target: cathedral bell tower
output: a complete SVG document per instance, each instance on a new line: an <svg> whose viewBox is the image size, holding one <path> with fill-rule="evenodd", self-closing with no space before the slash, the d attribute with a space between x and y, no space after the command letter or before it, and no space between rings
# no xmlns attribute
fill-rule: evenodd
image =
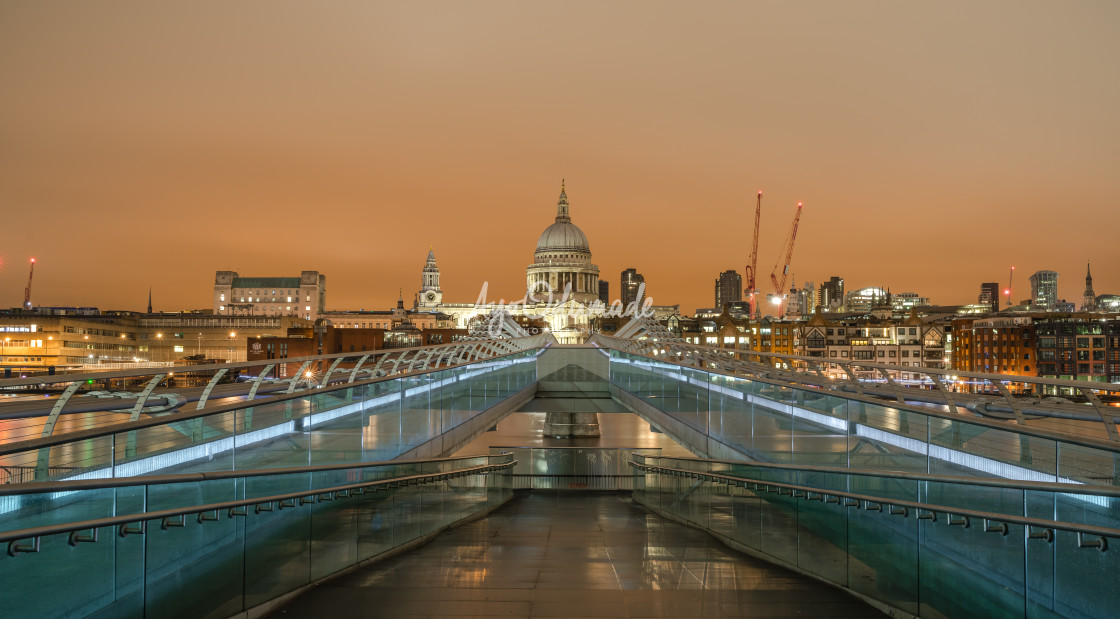
<svg viewBox="0 0 1120 619"><path fill-rule="evenodd" d="M425 265L422 271L422 285L419 294L419 307L434 307L439 305L442 301L442 291L440 288L440 272L436 262L433 249L430 246Z"/></svg>

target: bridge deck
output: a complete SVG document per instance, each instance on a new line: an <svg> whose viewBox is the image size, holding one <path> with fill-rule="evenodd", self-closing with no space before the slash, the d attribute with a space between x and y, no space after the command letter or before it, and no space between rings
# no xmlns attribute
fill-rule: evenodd
<svg viewBox="0 0 1120 619"><path fill-rule="evenodd" d="M488 517L448 532L425 547L322 584L274 612L272 617L360 616L365 617L746 617L873 617L882 615L862 602L819 582L728 549L704 533L663 519L632 503L626 495L534 492L514 499Z"/></svg>

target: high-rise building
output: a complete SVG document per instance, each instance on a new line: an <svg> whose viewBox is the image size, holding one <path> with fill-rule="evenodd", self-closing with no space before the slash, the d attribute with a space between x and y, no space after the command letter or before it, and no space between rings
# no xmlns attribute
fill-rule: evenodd
<svg viewBox="0 0 1120 619"><path fill-rule="evenodd" d="M1043 270L1035 273L1030 277L1031 291L1031 302L1034 307L1041 309L1053 309L1058 300L1057 293L1057 282L1059 274L1058 272L1047 270Z"/></svg>
<svg viewBox="0 0 1120 619"><path fill-rule="evenodd" d="M609 288L609 282L606 280L599 280L598 285L598 291L599 299L603 304L608 305L611 303Z"/></svg>
<svg viewBox="0 0 1120 619"><path fill-rule="evenodd" d="M316 271L304 271L297 277L242 277L234 271L216 271L213 304L213 313L221 315L270 316L295 316L314 322L325 309L325 276Z"/></svg>
<svg viewBox="0 0 1120 619"><path fill-rule="evenodd" d="M719 274L715 282L715 301L714 308L719 309L729 303L742 300L742 278L735 270L729 270Z"/></svg>
<svg viewBox="0 0 1120 619"><path fill-rule="evenodd" d="M838 276L832 276L828 282L822 283L818 297L818 305L825 311L840 311L843 307L845 295L844 288L844 279Z"/></svg>
<svg viewBox="0 0 1120 619"><path fill-rule="evenodd" d="M998 312L1000 295L998 282L981 283L981 289L977 303L979 305L986 305L990 307L992 312Z"/></svg>
<svg viewBox="0 0 1120 619"><path fill-rule="evenodd" d="M1083 302L1082 311L1094 311L1096 308L1096 296L1093 289L1091 271L1088 262L1087 265L1086 288L1083 294Z"/></svg>
<svg viewBox="0 0 1120 619"><path fill-rule="evenodd" d="M640 305L644 301L645 295L644 286L644 277L633 268L629 268L621 273L620 288L620 298L624 307L628 307L631 303L636 302Z"/></svg>

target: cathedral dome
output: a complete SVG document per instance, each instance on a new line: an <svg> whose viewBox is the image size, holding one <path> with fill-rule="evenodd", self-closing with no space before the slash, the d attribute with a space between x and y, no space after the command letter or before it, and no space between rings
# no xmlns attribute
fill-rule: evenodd
<svg viewBox="0 0 1120 619"><path fill-rule="evenodd" d="M569 221L558 221L548 226L542 233L537 243L536 252L549 251L572 250L590 252L588 240L579 227Z"/></svg>
<svg viewBox="0 0 1120 619"><path fill-rule="evenodd" d="M563 186L557 206L557 214L555 222L544 230L538 240L535 252L571 251L590 252L589 244L586 236L579 227L572 223L569 214L569 207Z"/></svg>

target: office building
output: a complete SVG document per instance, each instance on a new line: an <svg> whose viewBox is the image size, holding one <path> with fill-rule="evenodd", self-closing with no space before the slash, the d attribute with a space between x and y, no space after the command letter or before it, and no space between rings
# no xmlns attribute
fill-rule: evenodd
<svg viewBox="0 0 1120 619"><path fill-rule="evenodd" d="M1058 301L1057 290L1057 284L1059 273L1051 270L1043 270L1037 272L1030 276L1031 294L1031 304L1034 309L1038 309L1045 310L1054 309Z"/></svg>
<svg viewBox="0 0 1120 619"><path fill-rule="evenodd" d="M743 296L742 291L742 278L735 270L729 270L719 274L715 281L714 300L714 308L720 308L729 303L742 300Z"/></svg>
<svg viewBox="0 0 1120 619"><path fill-rule="evenodd" d="M317 320L325 307L325 276L316 271L302 271L298 277L243 277L233 271L217 271L215 278L213 308L214 314L230 316L293 316L312 321Z"/></svg>
<svg viewBox="0 0 1120 619"><path fill-rule="evenodd" d="M832 312L843 311L844 307L845 292L844 287L844 279L838 276L832 276L829 281L821 284L818 296L817 305L821 307L823 311Z"/></svg>
<svg viewBox="0 0 1120 619"><path fill-rule="evenodd" d="M629 307L631 303L636 303L639 305L645 300L644 277L633 268L630 268L623 271L620 278L620 298L624 307Z"/></svg>
<svg viewBox="0 0 1120 619"><path fill-rule="evenodd" d="M977 301L977 305L987 305L993 313L999 311L1000 292L998 282L987 282L981 284L981 290Z"/></svg>

